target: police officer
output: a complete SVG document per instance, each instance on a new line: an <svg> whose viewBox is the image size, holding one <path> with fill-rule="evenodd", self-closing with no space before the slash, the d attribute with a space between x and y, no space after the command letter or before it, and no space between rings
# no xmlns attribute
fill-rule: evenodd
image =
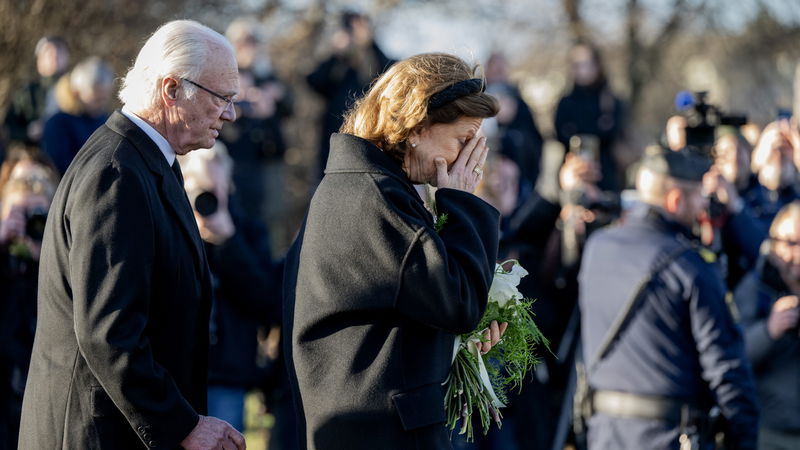
<svg viewBox="0 0 800 450"><path fill-rule="evenodd" d="M709 166L708 159L683 149L682 151L659 151L645 157L637 177L637 189L641 202L631 210L623 225L596 232L588 241L579 277L583 353L588 383L588 449L672 449L709 448L707 411L717 405L725 422L726 448L755 449L758 417L752 374L745 356L742 336L725 302L725 288L718 270L703 259L694 242L691 230L698 216L709 204L702 191L701 181Z"/></svg>

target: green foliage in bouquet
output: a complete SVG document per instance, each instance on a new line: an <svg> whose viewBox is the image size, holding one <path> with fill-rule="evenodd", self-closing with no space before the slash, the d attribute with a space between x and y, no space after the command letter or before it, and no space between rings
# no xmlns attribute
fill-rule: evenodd
<svg viewBox="0 0 800 450"><path fill-rule="evenodd" d="M506 406L508 389L521 389L525 377L539 361L536 350L542 347L549 349L549 342L542 334L533 319L531 308L533 301L523 298L516 288L520 278L528 274L514 259L497 266L493 283L489 295L490 299L485 313L477 328L471 333L460 336L460 342L446 382L445 407L448 426L452 432L460 423L459 434L466 434L468 442L474 440L472 417L476 409L484 434L488 433L492 420L500 427L502 417L499 408ZM500 342L485 355L480 355L474 344L484 340L482 333L493 321L506 322L508 326ZM511 269L507 270L503 267L510 265Z"/></svg>

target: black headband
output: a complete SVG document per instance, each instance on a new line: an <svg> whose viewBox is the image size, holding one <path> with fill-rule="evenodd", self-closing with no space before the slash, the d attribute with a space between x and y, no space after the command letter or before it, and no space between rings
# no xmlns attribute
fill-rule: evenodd
<svg viewBox="0 0 800 450"><path fill-rule="evenodd" d="M434 109L440 107L457 99L468 95L483 91L485 87L482 80L477 78L474 78L460 81L431 96L428 103L428 109Z"/></svg>

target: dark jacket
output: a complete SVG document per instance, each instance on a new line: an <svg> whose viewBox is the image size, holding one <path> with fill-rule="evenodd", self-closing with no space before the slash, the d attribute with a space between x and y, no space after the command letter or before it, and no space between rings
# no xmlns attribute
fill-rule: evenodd
<svg viewBox="0 0 800 450"><path fill-rule="evenodd" d="M282 265L272 261L268 234L265 226L256 220L250 219L239 213L231 211L236 231L234 235L221 245L205 244L214 283L214 298L209 329L210 335L209 360L209 384L237 387L249 389L258 385L262 374L257 364L257 335L259 327L269 324L280 324Z"/></svg>
<svg viewBox="0 0 800 450"><path fill-rule="evenodd" d="M741 193L742 197L750 212L757 220L762 230L762 235L766 237L772 221L782 207L800 198L800 188L795 184L791 184L776 191L771 191L759 183L755 178L745 192Z"/></svg>
<svg viewBox="0 0 800 450"><path fill-rule="evenodd" d="M746 276L733 294L745 332L745 339L747 354L751 362L756 379L758 394L762 409L761 425L770 429L794 433L800 433L800 356L800 338L797 330L791 330L777 340L770 337L767 331L767 321L775 301L782 296L792 294L780 277L777 270L765 257L759 261L758 267Z"/></svg>
<svg viewBox="0 0 800 450"><path fill-rule="evenodd" d="M16 450L23 394L32 349L36 322L36 301L38 266L38 261L10 255L9 246L0 244L0 310L0 450Z"/></svg>
<svg viewBox="0 0 800 450"><path fill-rule="evenodd" d="M583 350L589 385L596 390L618 391L670 398L707 410L716 403L728 421L727 438L736 445L732 448L755 449L758 417L753 378L745 353L742 336L725 302L725 289L719 272L683 242L691 235L686 228L670 220L659 209L639 204L623 225L596 232L588 241L580 274L580 300ZM589 422L589 449L678 448L679 423L618 418L596 413ZM657 258L662 258L682 247L687 249L654 276L645 289L639 306L605 359L594 366L597 352L611 325L633 293L639 281L650 272Z"/></svg>
<svg viewBox="0 0 800 450"><path fill-rule="evenodd" d="M336 134L331 138L331 153L325 175L312 200L306 221L287 257L284 296L286 358L297 398L301 422L301 448L322 449L437 449L451 446L444 424L443 383L448 376L455 335L473 330L484 313L497 252L499 212L474 195L451 189L441 189L435 194L439 212L449 217L440 234L435 233L431 216L399 164L369 142L350 135Z"/></svg>
<svg viewBox="0 0 800 450"><path fill-rule="evenodd" d="M40 77L15 91L11 97L9 107L5 115L3 126L6 130L8 140L12 142L18 142L32 144L38 144L39 136L35 139L28 134L31 123L45 119L48 114L48 104L52 89L60 75L55 75L51 77Z"/></svg>
<svg viewBox="0 0 800 450"><path fill-rule="evenodd" d="M615 97L606 84L584 87L576 85L570 93L561 98L557 107L554 123L557 139L564 145L565 149L569 149L569 140L573 135L584 134L598 136L600 143L599 154L602 176L598 186L604 190L619 191L622 186L621 174L618 168L612 153L614 143L621 133L623 116L621 101Z"/></svg>
<svg viewBox="0 0 800 450"><path fill-rule="evenodd" d="M185 193L157 146L142 130L117 111L84 145L59 185L48 218L41 255L37 330L23 406L19 449L175 449L192 430L206 407L209 304L211 295L208 269L202 242Z"/></svg>
<svg viewBox="0 0 800 450"><path fill-rule="evenodd" d="M45 122L42 138L42 150L49 155L59 172L62 176L75 156L94 131L104 124L107 118L105 114L95 117L87 115L75 115L62 112L57 112Z"/></svg>
<svg viewBox="0 0 800 450"><path fill-rule="evenodd" d="M338 132L343 122L344 114L364 92L374 78L382 73L394 62L387 58L374 41L371 46L363 51L368 54L365 56L372 59L369 73L362 73L356 68L347 55L332 55L318 66L306 77L306 81L313 90L325 99L325 107L321 122L321 134L319 138L319 176L321 176L328 157L331 134Z"/></svg>

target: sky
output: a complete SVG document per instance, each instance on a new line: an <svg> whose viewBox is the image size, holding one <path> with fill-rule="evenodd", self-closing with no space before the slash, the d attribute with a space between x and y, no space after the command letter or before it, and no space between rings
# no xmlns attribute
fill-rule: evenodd
<svg viewBox="0 0 800 450"><path fill-rule="evenodd" d="M561 0L442 0L436 1L410 0L401 3L399 7L374 17L377 39L387 53L394 57L399 58L426 51L447 51L466 58L484 59L494 47L502 46L511 55L530 50L532 46L549 46L565 39L563 27L565 20ZM779 21L787 24L800 23L800 0L705 0L716 26L729 31L741 30L757 13L759 4L763 4ZM624 39L624 17L626 0L583 0L582 13L595 32L608 43ZM644 30L658 30L670 14L674 0L639 0L645 14ZM327 0L328 9L350 8L369 13L375 12L374 2L367 0ZM283 0L288 8L302 9L311 5L313 0ZM695 6L704 0L686 0L689 5Z"/></svg>

